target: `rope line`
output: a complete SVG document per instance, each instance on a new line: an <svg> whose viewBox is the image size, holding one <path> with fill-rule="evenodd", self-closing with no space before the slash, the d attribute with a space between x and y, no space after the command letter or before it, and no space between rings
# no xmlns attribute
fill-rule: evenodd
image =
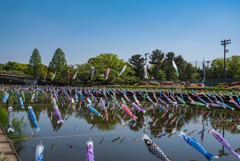
<svg viewBox="0 0 240 161"><path fill-rule="evenodd" d="M13 139L10 141L19 141L32 140L47 139L64 138L78 137L89 136L96 136L105 135L118 134L131 133L140 132L157 131L164 130L162 129L152 129L150 130L131 131L127 131L115 132L104 133L88 134L71 135L54 136L42 137L29 138L17 139ZM203 125L197 124L192 126L187 126L190 127L194 127L201 126ZM236 124L236 122L232 122L230 123L224 123L227 124ZM173 128L164 128L165 130L168 129L175 129L175 127ZM214 125L223 125L221 124L211 124Z"/></svg>

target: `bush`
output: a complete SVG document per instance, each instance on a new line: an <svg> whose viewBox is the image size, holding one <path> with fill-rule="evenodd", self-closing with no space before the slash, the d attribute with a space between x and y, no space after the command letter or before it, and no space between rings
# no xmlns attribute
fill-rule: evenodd
<svg viewBox="0 0 240 161"><path fill-rule="evenodd" d="M240 85L240 81L236 82L234 82L230 85L233 85L231 86Z"/></svg>

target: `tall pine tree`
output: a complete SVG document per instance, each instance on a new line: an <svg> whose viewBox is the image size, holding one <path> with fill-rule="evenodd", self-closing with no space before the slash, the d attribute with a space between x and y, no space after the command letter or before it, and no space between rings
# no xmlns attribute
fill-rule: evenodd
<svg viewBox="0 0 240 161"><path fill-rule="evenodd" d="M135 75L136 77L140 77L142 79L144 76L144 57L143 59L142 55L138 54L134 55L129 59L129 62L132 66L134 71L135 71Z"/></svg>
<svg viewBox="0 0 240 161"><path fill-rule="evenodd" d="M49 71L54 72L61 73L67 66L67 61L66 61L64 52L59 48L55 51L55 52L51 61L49 64Z"/></svg>
<svg viewBox="0 0 240 161"><path fill-rule="evenodd" d="M35 48L32 53L32 56L31 56L29 61L30 71L33 76L34 74L34 78L36 78L38 76L42 76L43 72L43 68L41 67L43 67L40 54L38 50Z"/></svg>

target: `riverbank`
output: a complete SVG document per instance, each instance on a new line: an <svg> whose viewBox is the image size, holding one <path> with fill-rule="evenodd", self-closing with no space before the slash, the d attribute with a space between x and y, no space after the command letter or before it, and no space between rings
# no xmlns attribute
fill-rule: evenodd
<svg viewBox="0 0 240 161"><path fill-rule="evenodd" d="M27 137L23 134L22 129L22 125L24 125L24 122L21 120L13 119L12 124L14 128L15 132L14 133L12 132L7 133L8 125L8 114L7 110L4 106L0 106L0 160L3 161L20 161L20 159L17 152L16 151L11 140L12 139L16 139L23 138Z"/></svg>
<svg viewBox="0 0 240 161"><path fill-rule="evenodd" d="M20 159L13 145L12 146L12 142L8 137L1 125L0 126L0 160L3 161L20 161Z"/></svg>

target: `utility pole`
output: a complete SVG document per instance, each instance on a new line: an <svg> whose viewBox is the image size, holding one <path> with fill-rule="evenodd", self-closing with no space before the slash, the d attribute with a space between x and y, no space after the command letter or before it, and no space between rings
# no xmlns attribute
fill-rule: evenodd
<svg viewBox="0 0 240 161"><path fill-rule="evenodd" d="M206 75L207 77L209 73L209 65L210 61L205 61L207 64L207 68L205 68L206 72L205 70L206 73ZM209 78L210 77L208 77L208 78Z"/></svg>
<svg viewBox="0 0 240 161"><path fill-rule="evenodd" d="M226 46L227 44L231 44L231 39L227 40L223 40L221 41L221 45L225 46L224 47L224 84L226 81L226 65L225 61L226 57L226 52L227 54L228 50L226 50Z"/></svg>
<svg viewBox="0 0 240 161"><path fill-rule="evenodd" d="M209 70L209 65L210 61L205 61L207 63L207 67Z"/></svg>

